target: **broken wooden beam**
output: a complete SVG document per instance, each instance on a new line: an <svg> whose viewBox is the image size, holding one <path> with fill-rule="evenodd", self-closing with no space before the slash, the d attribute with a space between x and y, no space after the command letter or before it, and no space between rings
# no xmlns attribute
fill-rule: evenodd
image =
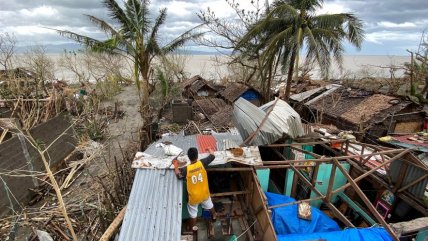
<svg viewBox="0 0 428 241"><path fill-rule="evenodd" d="M247 191L234 191L230 192L226 192L218 193L213 193L209 196L214 197L222 197L226 196L241 195L248 194L251 192Z"/></svg>
<svg viewBox="0 0 428 241"><path fill-rule="evenodd" d="M125 205L113 221L109 226L102 236L99 240L100 241L108 241L114 235L116 231L119 227L123 220L126 211L127 205Z"/></svg>
<svg viewBox="0 0 428 241"><path fill-rule="evenodd" d="M399 241L399 240L396 235L392 229L379 213L373 205L360 188L348 173L346 169L341 165L339 161L335 160L335 162L337 166L342 173L346 178L353 188L358 195L377 220L388 232L395 241Z"/></svg>

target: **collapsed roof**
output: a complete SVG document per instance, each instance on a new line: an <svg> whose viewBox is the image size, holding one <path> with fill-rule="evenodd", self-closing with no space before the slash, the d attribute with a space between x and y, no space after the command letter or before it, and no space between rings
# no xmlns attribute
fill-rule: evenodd
<svg viewBox="0 0 428 241"><path fill-rule="evenodd" d="M248 145L261 145L270 144L284 137L295 138L303 135L304 132L299 114L284 101L279 99L270 102L260 107L257 107L243 98L239 98L234 105L233 116L233 120L243 139L246 140Z"/></svg>

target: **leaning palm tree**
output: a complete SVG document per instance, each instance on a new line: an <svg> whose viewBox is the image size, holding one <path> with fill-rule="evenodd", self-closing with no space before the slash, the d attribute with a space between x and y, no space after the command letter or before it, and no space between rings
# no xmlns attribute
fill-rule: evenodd
<svg viewBox="0 0 428 241"><path fill-rule="evenodd" d="M359 49L364 38L364 32L362 28L362 22L354 15L349 13L331 14L326 14L316 15L316 9L322 7L323 0L277 0L272 5L272 10L266 14L266 16L253 26L241 40L238 46L248 44L252 39L257 38L262 39L256 49L263 49L262 59L266 66L270 66L273 61L280 61L283 73L287 72L287 81L285 98L288 99L294 72L294 79L298 78L299 57L300 51L305 47L306 56L304 61L311 62L317 62L324 78L328 75L332 57L333 57L340 67L342 63L342 55L344 51L343 42L346 40Z"/></svg>
<svg viewBox="0 0 428 241"><path fill-rule="evenodd" d="M166 21L167 11L165 8L161 9L157 18L153 21L150 17L148 8L149 0L127 0L122 8L115 0L103 0L103 4L105 5L109 12L110 17L116 22L114 26L102 19L91 15L84 15L93 23L107 34L108 40L99 40L66 30L56 30L61 35L67 37L85 45L90 49L96 51L122 55L131 59L134 65L134 74L135 82L139 91L142 90L141 105L143 113L147 113L149 105L149 79L151 64L154 58L158 56L163 56L174 51L188 41L195 38L200 37L200 33L193 33L194 28L184 33L166 45L160 46L158 39L158 32L161 26ZM143 80L141 84L140 75Z"/></svg>

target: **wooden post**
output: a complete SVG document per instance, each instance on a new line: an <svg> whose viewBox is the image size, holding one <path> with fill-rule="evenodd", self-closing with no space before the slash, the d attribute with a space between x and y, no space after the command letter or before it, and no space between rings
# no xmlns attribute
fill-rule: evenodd
<svg viewBox="0 0 428 241"><path fill-rule="evenodd" d="M361 152L361 156L364 155L365 146L366 145L362 144ZM360 162L362 162L362 157L360 157Z"/></svg>
<svg viewBox="0 0 428 241"><path fill-rule="evenodd" d="M370 175L375 172L375 171L388 164L403 156L412 150L409 149L407 150L405 150L396 156L378 166L366 172L360 176L353 180L356 182L357 182ZM336 193L347 188L348 187L352 185L349 183L346 184L332 192L335 193ZM336 159L335 161L337 161Z"/></svg>
<svg viewBox="0 0 428 241"><path fill-rule="evenodd" d="M386 222L373 205L360 188L340 163L336 160L334 160L334 161L340 170L354 189L358 195L369 209L378 221L378 222L382 224L395 241L399 241L399 240L392 229Z"/></svg>
<svg viewBox="0 0 428 241"><path fill-rule="evenodd" d="M326 198L318 189L313 186L312 185L292 164L291 167L294 171L305 184L309 186L309 188L313 191L319 196L321 196L323 200L329 208L335 215L338 218L349 227L355 227L335 206L328 200Z"/></svg>
<svg viewBox="0 0 428 241"><path fill-rule="evenodd" d="M355 227L334 205L328 200L327 200L325 196L307 180L305 176L299 172L299 171L294 165L290 165L294 172L307 186L319 196L322 197L323 200L336 217L338 218L349 227ZM275 150L274 150L278 155L285 159L285 157L279 151Z"/></svg>
<svg viewBox="0 0 428 241"><path fill-rule="evenodd" d="M314 168L311 182L314 187L316 185L319 169L320 163L316 163L315 167Z"/></svg>
<svg viewBox="0 0 428 241"><path fill-rule="evenodd" d="M345 154L346 156L348 154L349 148L349 140L346 140Z"/></svg>
<svg viewBox="0 0 428 241"><path fill-rule="evenodd" d="M335 178L336 168L337 170L336 165L335 161L332 165L332 168L330 177L328 186L326 199L330 202L331 202L332 190Z"/></svg>

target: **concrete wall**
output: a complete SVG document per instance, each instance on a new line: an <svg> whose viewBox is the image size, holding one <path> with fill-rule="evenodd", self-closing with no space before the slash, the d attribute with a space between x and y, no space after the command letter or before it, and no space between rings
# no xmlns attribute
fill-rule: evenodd
<svg viewBox="0 0 428 241"><path fill-rule="evenodd" d="M36 187L38 183L36 179L31 177L13 177L3 174L8 171L15 171L19 169L25 171L31 170L44 172L44 167L40 156L32 145L23 137L15 136L0 145L0 217L12 211L12 209L19 210L20 205L23 205L31 199L33 193L28 189ZM69 155L75 148L77 142L72 128L68 129L64 135L54 142L65 130L70 127L70 123L66 116L61 115L50 120L35 127L30 131L33 137L38 143L47 147L53 142L52 146L50 147L45 155L50 162L51 167L56 165Z"/></svg>

